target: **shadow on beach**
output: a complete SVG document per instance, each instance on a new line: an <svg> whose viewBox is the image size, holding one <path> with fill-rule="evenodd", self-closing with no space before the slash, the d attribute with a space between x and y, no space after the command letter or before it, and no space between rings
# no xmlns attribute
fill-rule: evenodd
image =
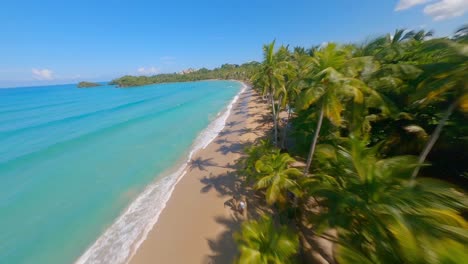
<svg viewBox="0 0 468 264"><path fill-rule="evenodd" d="M213 253L205 257L204 263L232 263L238 253L236 244L233 235L238 232L243 221L251 218L255 219L266 213L270 210L264 202L264 197L253 190L245 184L245 179L240 179L237 175L237 171L233 171L214 176L211 174L200 180L205 186L199 192L204 193L214 190L220 195L228 197L224 202L224 206L231 208L231 215L228 217L218 217L214 220L225 227L225 231L219 235L216 239L207 239L208 244ZM247 205L245 214L242 214L238 207L241 200L245 201Z"/></svg>
<svg viewBox="0 0 468 264"><path fill-rule="evenodd" d="M215 238L205 238L212 252L204 257L203 263L232 263L238 254L237 248L233 235L239 231L242 223L248 219L255 219L266 213L271 213L271 209L265 204L265 200L262 194L253 190L250 183L246 181L245 177L239 175L239 170L242 164L239 159L232 158L232 164L230 161L225 167L229 171L216 174L210 173L200 180L203 186L200 190L200 193L204 194L214 191L218 196L225 197L224 202L224 207L229 210L229 214L222 217L218 216L213 219L225 230ZM228 157L241 157L246 146L253 144L253 142L244 142L240 140L241 136L247 134L254 134L257 141L269 133L268 123L271 122L271 117L261 111L262 107L252 107L240 104L236 106L234 114L243 119L248 118L256 124L256 128L247 128L244 121L234 121L228 122L215 141L219 146L215 151ZM209 159L205 160L201 158L192 162L191 168L196 168L207 171L209 166L223 167ZM252 91L249 91L239 99L250 97L254 103L259 103L262 99L256 96L252 96ZM242 200L245 205L245 211L239 206Z"/></svg>

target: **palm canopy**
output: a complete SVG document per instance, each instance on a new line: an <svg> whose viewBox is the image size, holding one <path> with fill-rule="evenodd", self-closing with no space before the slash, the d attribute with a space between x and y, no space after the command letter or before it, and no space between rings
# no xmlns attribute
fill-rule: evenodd
<svg viewBox="0 0 468 264"><path fill-rule="evenodd" d="M361 263L419 263L432 262L431 257L442 249L434 247L434 241L448 240L455 244L468 242L467 222L459 215L460 210L467 207L466 198L447 184L435 180L421 179L413 186L409 184L412 170L419 165L415 156L400 156L384 159L378 159L378 146L367 148L366 143L351 137L344 146L339 146L333 153L328 145L326 161L332 164L323 168L323 170L305 183L306 188L312 196L319 197L321 204L327 208L320 215L310 218L320 231L326 228L337 228L339 232L339 263L351 263L357 260ZM321 145L317 153L321 153Z"/></svg>
<svg viewBox="0 0 468 264"><path fill-rule="evenodd" d="M428 104L449 99L458 100L459 105L462 106L463 101L468 99L466 97L468 93L468 83L466 80L466 75L468 71L468 44L458 43L448 40L433 40L425 43L423 47L428 53L440 51L444 52L439 61L434 63L421 66L425 73L422 77L423 81L419 83L415 94L412 99L425 106Z"/></svg>
<svg viewBox="0 0 468 264"><path fill-rule="evenodd" d="M261 88L264 95L271 94L275 94L275 89L282 86L284 81L283 68L284 64L281 59L282 57L277 55L275 51L275 41L273 41L269 44L263 46L263 55L264 59L258 72L253 75L252 79L254 83Z"/></svg>
<svg viewBox="0 0 468 264"><path fill-rule="evenodd" d="M243 169L242 172L247 178L249 180L255 179L257 172L255 166L257 161L262 157L266 155L275 153L275 149L270 141L266 140L260 140L257 144L250 146L246 147L245 152L246 156L242 158L238 161L242 164Z"/></svg>
<svg viewBox="0 0 468 264"><path fill-rule="evenodd" d="M319 112L319 116L314 136L312 140L304 174L308 173L312 161L322 124L323 118L327 118L333 125L338 126L342 125L342 113L345 108L346 102L353 98L355 104L364 104L364 94L368 94L379 95L368 87L360 78L365 78L370 74L369 69L374 72L377 66L370 57L352 58L352 51L353 47L349 46L343 47L339 47L334 43L330 43L316 51L315 50L313 59L314 65L308 79L307 85L302 91L297 101L297 108L304 110L313 105L318 105ZM373 97L381 99L378 95ZM363 67L368 66L373 65L370 67Z"/></svg>
<svg viewBox="0 0 468 264"><path fill-rule="evenodd" d="M240 232L235 234L234 237L237 242L240 253L240 256L236 262L237 263L264 264L279 263L293 263L292 257L297 253L299 245L298 236L285 226L275 226L271 218L263 216L259 221L250 221L243 224Z"/></svg>
<svg viewBox="0 0 468 264"><path fill-rule="evenodd" d="M301 176L301 172L296 168L291 168L288 166L296 160L286 153L281 154L278 149L275 153L265 155L258 160L255 165L258 174L257 176L257 180L254 186L257 189L267 189L265 194L267 203L272 204L277 202L281 205L285 204L287 200L287 191L291 192L297 195L300 195L299 191L299 187L297 183L297 178Z"/></svg>
<svg viewBox="0 0 468 264"><path fill-rule="evenodd" d="M421 41L427 37L432 36L432 31L427 32L422 30L417 32L413 31L407 31L404 29L396 29L393 34L388 34L375 38L360 46L357 51L357 55L362 56L374 56L381 61L388 63L396 63L404 58L406 52L408 47L408 44L411 40L416 41Z"/></svg>
<svg viewBox="0 0 468 264"><path fill-rule="evenodd" d="M278 138L278 123L279 113L281 110L281 106L285 104L283 102L284 93L280 92L285 89L285 76L291 68L289 62L288 63L289 52L287 47L282 47L275 53L275 40L269 44L263 46L264 59L259 71L254 75L252 76L252 80L256 87L260 88L263 95L269 97L272 113L274 128L274 142L277 146ZM279 97L279 104L276 103Z"/></svg>
<svg viewBox="0 0 468 264"><path fill-rule="evenodd" d="M339 47L335 43L330 43L326 46L315 52L313 59L314 66L310 73L308 86L302 92L297 102L298 109L305 109L318 102L323 108L325 117L329 119L334 125L341 125L341 113L344 108L343 99L350 98L354 98L356 102L362 103L363 93L361 92L370 90L360 79L345 75L351 71L349 65L351 63L356 63L357 59L351 59L350 51Z"/></svg>

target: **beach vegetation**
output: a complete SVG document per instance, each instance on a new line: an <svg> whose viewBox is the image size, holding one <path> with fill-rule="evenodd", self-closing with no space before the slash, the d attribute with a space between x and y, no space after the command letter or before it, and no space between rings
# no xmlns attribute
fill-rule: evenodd
<svg viewBox="0 0 468 264"><path fill-rule="evenodd" d="M283 225L276 225L272 219L264 215L261 219L248 221L242 226L241 231L235 234L235 239L239 247L240 255L235 263L268 264L273 263L295 263L294 255L298 252L299 244L299 240L297 234L288 227Z"/></svg>
<svg viewBox="0 0 468 264"><path fill-rule="evenodd" d="M224 64L217 68L210 70L211 69L202 68L197 70L193 69L188 70L178 73L167 73L150 76L139 76L127 75L113 80L109 83L120 87L131 87L162 83L179 82L185 82L207 80L213 79L214 80L230 80L232 79L244 81L249 81L252 76L259 66L258 62L253 61L239 65L235 64Z"/></svg>
<svg viewBox="0 0 468 264"><path fill-rule="evenodd" d="M468 204L466 194L468 169L466 157L467 141L468 89L467 74L468 50L465 27L460 28L452 38L433 38L433 31L410 31L399 29L392 33L358 44L346 44L328 43L310 48L282 46L275 50L275 41L264 46L264 60L251 79L254 87L271 109L273 143L260 142L248 147L239 173L254 190L264 195L265 205L272 207L260 219L246 222L236 237L239 246L241 263L286 263L297 259L285 256L275 259L268 251L255 250L263 239L278 235L278 228L261 228L259 223L276 226L283 224L281 215L291 207L295 211L287 225L293 227L288 232L299 238L298 249L287 251L292 255L305 257L308 253L305 245L317 238L326 239L335 249L328 253L328 259L341 263L461 263L468 258L465 247L468 242L466 211ZM266 262L246 261L253 259L262 259L262 253Z"/></svg>
<svg viewBox="0 0 468 264"><path fill-rule="evenodd" d="M281 206L285 206L288 199L288 194L291 193L297 196L300 196L300 190L297 181L301 174L301 172L296 168L289 166L296 161L288 153L281 153L278 149L273 153L265 155L256 161L255 166L257 174L257 178L254 185L254 189L264 189L266 202L271 205L277 203Z"/></svg>
<svg viewBox="0 0 468 264"><path fill-rule="evenodd" d="M93 87L102 86L102 84L93 82L89 82L84 81L80 82L77 85L78 88L89 88Z"/></svg>

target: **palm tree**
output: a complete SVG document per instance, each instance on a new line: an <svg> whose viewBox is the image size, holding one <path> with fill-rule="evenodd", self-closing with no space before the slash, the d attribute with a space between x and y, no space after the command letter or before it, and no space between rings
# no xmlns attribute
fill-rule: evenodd
<svg viewBox="0 0 468 264"><path fill-rule="evenodd" d="M285 140L287 135L287 131L293 108L300 93L304 80L313 67L313 61L311 56L306 53L305 49L296 47L293 52L290 56L289 61L288 70L285 75L285 84L280 92L282 93L283 97L284 107L286 107L288 112L282 135L281 144L281 149L285 149Z"/></svg>
<svg viewBox="0 0 468 264"><path fill-rule="evenodd" d="M461 27L455 32L454 39L457 41L464 42L468 41L468 24L466 24Z"/></svg>
<svg viewBox="0 0 468 264"><path fill-rule="evenodd" d="M255 189L266 189L265 197L268 204L280 203L278 205L284 206L287 200L288 192L294 193L296 196L300 196L299 187L296 181L299 176L301 176L301 172L296 168L291 168L288 166L296 161L286 153L281 154L278 150L273 153L265 155L256 162L255 167L258 174L256 182L254 186Z"/></svg>
<svg viewBox="0 0 468 264"><path fill-rule="evenodd" d="M420 155L418 160L419 164L423 164L431 150L437 141L444 127L454 110L459 106L463 111L468 103L468 83L466 80L466 74L468 71L468 44L458 43L448 40L434 40L426 43L424 50L428 52L439 49L443 49L446 53L441 61L428 65L422 66L426 73L423 80L418 86L413 99L417 99L417 103L424 107L435 101L450 100L449 105ZM416 178L420 167L416 167L412 175L412 179Z"/></svg>
<svg viewBox="0 0 468 264"><path fill-rule="evenodd" d="M250 221L243 224L240 232L235 234L234 237L237 243L240 253L240 255L236 262L237 263L264 264L277 263L292 263L294 262L292 257L298 252L299 243L298 236L286 226L275 226L271 218L265 216L257 221Z"/></svg>
<svg viewBox="0 0 468 264"><path fill-rule="evenodd" d="M421 42L433 36L434 34L434 32L432 30L428 31L422 30L418 30L420 31L411 31L405 34L404 39L410 39L419 42Z"/></svg>
<svg viewBox="0 0 468 264"><path fill-rule="evenodd" d="M282 64L278 57L275 53L274 49L275 45L275 41L274 41L267 45L264 45L263 50L264 56L264 60L259 71L252 78L253 82L262 89L262 95L268 95L271 106L274 125L274 145L277 146L278 133L277 106L276 108L275 98L276 90L283 85L284 79L282 68Z"/></svg>
<svg viewBox="0 0 468 264"><path fill-rule="evenodd" d="M419 180L413 187L408 184L414 167L419 166L415 156L398 156L385 159L378 159L378 146L366 147L367 143L351 136L344 146L339 146L333 155L327 154L330 166L314 175L305 186L309 195L318 197L321 206L325 207L318 216L311 215L310 220L318 229L334 228L338 230L338 239L333 239L338 245L338 259L340 263L428 263L439 249L434 247L434 241L442 240L457 244L467 242L468 236L466 229L468 225L459 212L467 206L465 197L445 183L430 179Z"/></svg>
<svg viewBox="0 0 468 264"><path fill-rule="evenodd" d="M331 43L315 52L313 59L314 63L314 67L310 74L308 86L302 92L297 101L298 109L306 109L315 104L319 110L318 121L310 147L305 169L304 174L308 173L310 168L317 143L324 117L325 117L334 125L338 126L342 123L341 113L344 108L343 100L353 98L356 103L363 103L363 97L362 90L367 90L366 86L363 82L356 78L346 76L340 72L350 58L350 51L340 48L335 43Z"/></svg>
<svg viewBox="0 0 468 264"><path fill-rule="evenodd" d="M294 99L295 88L294 85L297 78L296 71L296 67L294 59L289 50L288 46L281 46L277 51L276 55L281 64L281 72L283 75L283 84L275 92L275 96L278 100L278 104L275 118L279 123L279 115L283 109L288 108L288 116L286 121L283 125L280 148L284 150L284 144L286 131L290 116L291 107L291 103Z"/></svg>
<svg viewBox="0 0 468 264"><path fill-rule="evenodd" d="M408 32L405 35L406 29L396 29L393 34L388 34L376 38L371 40L363 45L358 49L357 56L374 56L381 61L388 63L396 63L403 58L406 46L405 47L404 42L414 37L416 33L412 31Z"/></svg>
<svg viewBox="0 0 468 264"><path fill-rule="evenodd" d="M255 166L257 161L262 157L269 154L275 153L277 151L270 141L266 140L261 140L254 145L246 147L245 151L244 151L246 155L238 160L241 164L242 170L242 174L246 175L248 182L256 177L257 173Z"/></svg>

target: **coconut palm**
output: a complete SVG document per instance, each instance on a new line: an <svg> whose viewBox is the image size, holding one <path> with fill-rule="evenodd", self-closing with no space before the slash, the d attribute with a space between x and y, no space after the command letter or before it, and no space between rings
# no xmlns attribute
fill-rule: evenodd
<svg viewBox="0 0 468 264"><path fill-rule="evenodd" d="M431 150L437 141L446 123L455 109L459 108L463 111L468 112L468 83L466 80L466 74L468 71L468 44L458 43L448 40L436 40L425 43L425 50L429 52L439 49L443 49L446 53L441 61L428 65L422 66L426 73L422 82L418 84L417 91L413 98L423 107L435 102L446 101L450 101L448 107L443 114L437 126L420 155L418 163L423 164ZM413 180L420 170L417 166L412 175Z"/></svg>
<svg viewBox="0 0 468 264"><path fill-rule="evenodd" d="M467 42L468 40L468 24L466 24L462 26L455 32L454 38L456 41L465 42Z"/></svg>
<svg viewBox="0 0 468 264"><path fill-rule="evenodd" d="M283 122L283 127L282 131L281 142L279 146L282 149L284 149L284 145L286 132L291 112L291 105L294 101L297 93L297 89L295 85L298 78L297 73L297 64L294 56L290 52L288 46L281 46L278 50L276 55L281 63L281 69L283 76L283 84L275 92L275 96L278 100L277 109L275 118L279 121L279 116L282 110L287 109L288 113L287 117L286 122Z"/></svg>
<svg viewBox="0 0 468 264"><path fill-rule="evenodd" d="M240 256L235 263L263 264L280 263L294 263L293 258L298 251L299 243L298 236L286 226L276 226L270 217L263 216L259 221L250 221L243 224L240 232L235 234L234 237L237 243L240 252Z"/></svg>
<svg viewBox="0 0 468 264"><path fill-rule="evenodd" d="M350 51L339 47L335 43L331 43L315 52L313 59L314 61L314 67L310 74L311 76L308 85L301 93L297 101L297 105L299 109L306 109L315 104L319 110L318 121L310 147L305 169L304 174L308 173L310 168L317 143L324 117L325 117L334 125L339 126L342 122L341 112L344 110L344 101L353 98L356 103L363 103L363 91L369 90L365 83L356 78L345 76L342 72L350 58Z"/></svg>
<svg viewBox="0 0 468 264"><path fill-rule="evenodd" d="M396 63L400 61L404 56L406 49L405 41L406 42L416 36L417 33L412 31L408 32L404 29L396 29L393 34L388 34L375 38L360 46L356 54L358 56L373 56L383 62L388 63Z"/></svg>
<svg viewBox="0 0 468 264"><path fill-rule="evenodd" d="M270 141L266 140L261 140L254 145L246 147L245 151L244 151L246 155L238 161L241 163L242 170L242 174L246 176L248 181L256 178L257 172L255 166L257 161L262 157L269 154L275 153L277 151Z"/></svg>
<svg viewBox="0 0 468 264"><path fill-rule="evenodd" d="M255 167L258 174L254 188L257 189L266 189L265 195L267 203L271 205L272 204L277 203L282 206L286 204L288 192L294 193L296 196L300 195L299 191L299 187L297 183L297 179L302 173L296 168L289 168L290 164L296 161L286 153L281 154L278 150L273 153L265 155L256 162Z"/></svg>
<svg viewBox="0 0 468 264"><path fill-rule="evenodd" d="M284 81L283 68L284 63L281 62L280 57L275 54L275 41L274 41L267 45L264 45L263 50L264 56L264 60L259 71L252 77L255 86L261 88L263 96L267 95L269 98L269 103L271 104L272 114L274 126L274 145L277 146L278 132L278 125L277 114L278 110L275 101L275 97L277 89L284 85Z"/></svg>
<svg viewBox="0 0 468 264"><path fill-rule="evenodd" d="M331 165L314 176L307 184L308 194L317 197L325 209L318 215L311 215L310 220L319 231L328 228L336 228L338 232L338 259L340 263L424 263L431 262L431 257L440 249L434 248L434 242L441 239L451 241L451 243L466 243L468 238L467 223L458 213L467 206L466 198L447 184L429 179L420 180L413 186L408 184L413 168L419 165L415 156L398 156L385 159L378 159L378 146L366 147L366 143L351 136L345 145L338 148L333 155L327 154Z"/></svg>
<svg viewBox="0 0 468 264"><path fill-rule="evenodd" d="M280 91L283 96L283 104L287 109L287 115L283 130L281 142L281 149L285 149L285 144L287 133L289 123L294 106L302 88L302 85L304 85L307 74L311 72L314 65L313 62L312 57L306 53L305 49L295 48L294 52L290 56L289 61L288 70L285 75L285 84Z"/></svg>
<svg viewBox="0 0 468 264"><path fill-rule="evenodd" d="M408 39L413 40L419 42L421 42L433 36L434 32L432 30L428 31L422 30L418 30L420 31L409 31L409 32L405 34L404 39Z"/></svg>

